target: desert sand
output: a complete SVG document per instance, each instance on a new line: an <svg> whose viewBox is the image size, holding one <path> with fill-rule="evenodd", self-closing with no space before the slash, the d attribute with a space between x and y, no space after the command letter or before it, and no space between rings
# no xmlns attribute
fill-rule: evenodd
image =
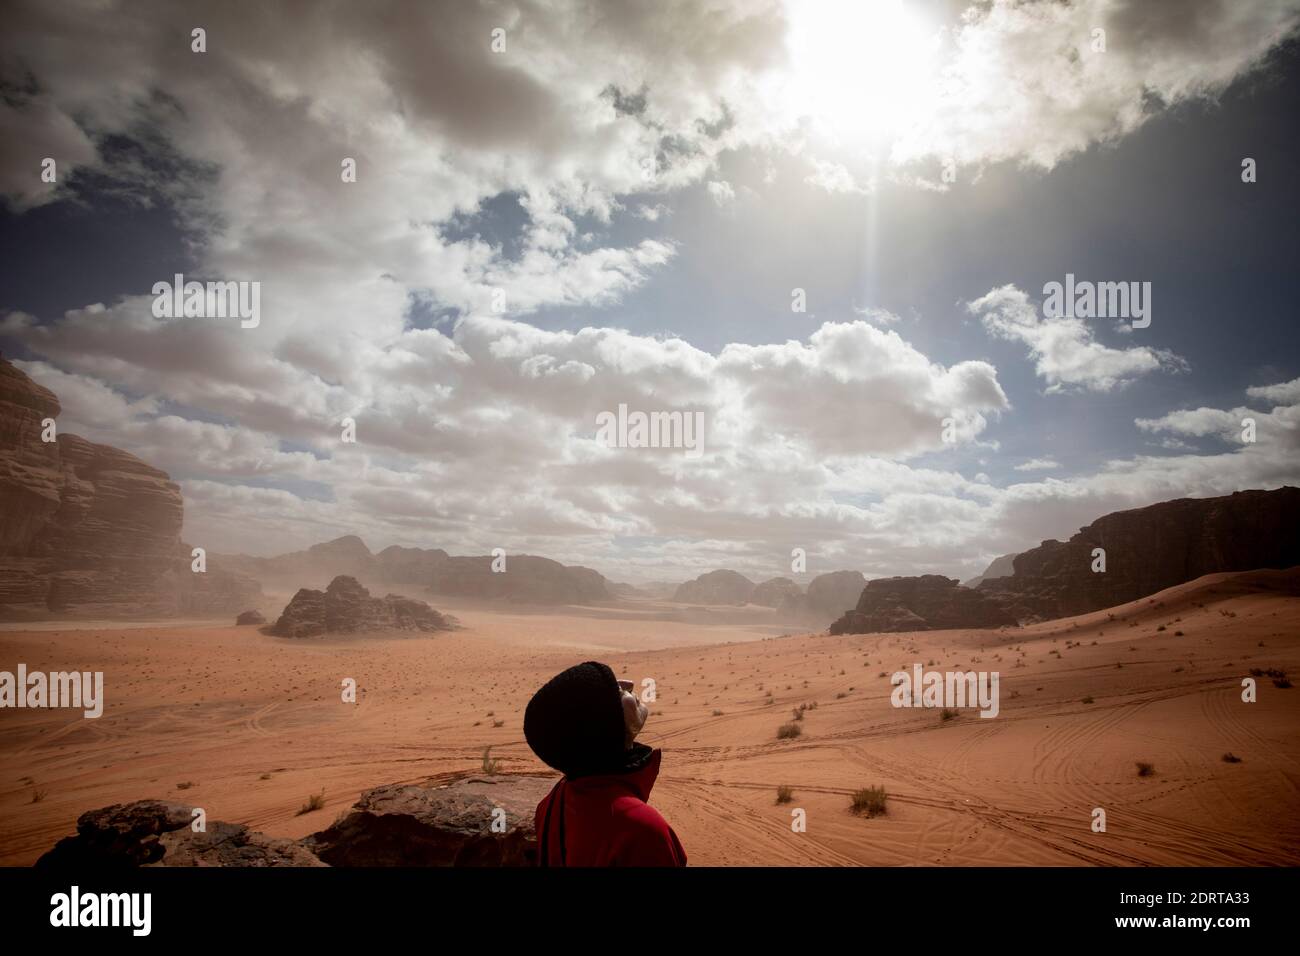
<svg viewBox="0 0 1300 956"><path fill-rule="evenodd" d="M43 627L0 632L0 670L104 670L106 713L96 721L72 711L0 710L0 864L30 865L92 808L154 796L204 807L209 818L239 822L276 836L300 837L326 826L367 788L477 770L487 745L505 773L543 770L522 740L522 709L540 682L572 663L596 657L630 679L654 678L658 693L643 740L664 749L663 769L652 799L678 833L694 865L993 865L1300 864L1300 692L1258 677L1258 703L1241 702L1241 681L1252 668L1300 669L1300 570L1209 576L1108 611L1021 628L860 635L790 634L759 609L705 611L660 605L530 611L436 601L464 626L449 635L282 640L222 623ZM888 675L918 662L945 669L1000 671L1001 713L989 720L970 709L947 721L935 710L892 708ZM888 813L869 818L851 813L850 794L872 784L887 789ZM806 703L800 738L778 741L775 731ZM339 688L346 676L360 685L358 704L342 703ZM298 816L308 795L324 790L324 808ZM806 810L807 832L792 832L791 810ZM1106 810L1107 833L1092 833L1093 809ZM779 784L794 788L790 804L775 803ZM1136 762L1154 764L1152 775L1138 776Z"/></svg>

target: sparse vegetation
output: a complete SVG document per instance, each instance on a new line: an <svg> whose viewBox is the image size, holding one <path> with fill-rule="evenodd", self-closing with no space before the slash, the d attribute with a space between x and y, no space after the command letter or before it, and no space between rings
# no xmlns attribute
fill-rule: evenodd
<svg viewBox="0 0 1300 956"><path fill-rule="evenodd" d="M491 757L491 746L486 746L483 751L481 765L481 769L484 774L491 775L498 773L500 765L500 759Z"/></svg>
<svg viewBox="0 0 1300 956"><path fill-rule="evenodd" d="M886 802L887 796L883 786L872 786L855 791L852 797L852 809L854 813L864 814L869 817L885 814L887 810Z"/></svg>
<svg viewBox="0 0 1300 956"><path fill-rule="evenodd" d="M33 782L32 789L32 794L30 803L34 804L42 802L47 797L47 790L37 787Z"/></svg>
<svg viewBox="0 0 1300 956"><path fill-rule="evenodd" d="M1091 696L1085 696L1082 700L1082 704L1090 704L1094 703L1094 698Z"/></svg>
<svg viewBox="0 0 1300 956"><path fill-rule="evenodd" d="M959 716L959 713L956 709L945 708L941 711L940 716L941 722L946 722Z"/></svg>
<svg viewBox="0 0 1300 956"><path fill-rule="evenodd" d="M323 808L324 804L324 789L319 793L309 795L307 802L300 808L296 815L300 816Z"/></svg>
<svg viewBox="0 0 1300 956"><path fill-rule="evenodd" d="M786 785L780 785L777 789L776 804L783 804L791 802L793 798L793 787Z"/></svg>
<svg viewBox="0 0 1300 956"><path fill-rule="evenodd" d="M712 717L720 717L724 715L724 711L717 709L712 711Z"/></svg>
<svg viewBox="0 0 1300 956"><path fill-rule="evenodd" d="M1137 774L1140 777L1147 777L1153 775L1155 771L1154 765L1148 762L1138 761L1140 762L1136 762Z"/></svg>
<svg viewBox="0 0 1300 956"><path fill-rule="evenodd" d="M505 723L504 719L497 720L493 720L492 724L493 728L499 728L503 727Z"/></svg>
<svg viewBox="0 0 1300 956"><path fill-rule="evenodd" d="M781 725L777 731L777 739L793 739L802 735L802 729L797 723L791 722Z"/></svg>
<svg viewBox="0 0 1300 956"><path fill-rule="evenodd" d="M1222 757L1223 762L1228 763L1238 763L1242 762L1242 759L1231 752L1225 752Z"/></svg>
<svg viewBox="0 0 1300 956"><path fill-rule="evenodd" d="M195 785L192 781L187 781L185 782L181 782L176 784L176 789L182 791L187 790L191 788Z"/></svg>

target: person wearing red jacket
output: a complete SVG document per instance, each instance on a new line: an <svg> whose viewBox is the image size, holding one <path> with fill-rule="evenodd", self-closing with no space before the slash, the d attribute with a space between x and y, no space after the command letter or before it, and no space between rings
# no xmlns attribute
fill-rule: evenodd
<svg viewBox="0 0 1300 956"><path fill-rule="evenodd" d="M647 801L659 770L662 752L634 741L647 719L647 709L632 692L632 683L618 680L606 664L590 661L571 667L550 680L531 699L524 714L524 735L533 752L544 762L564 775L537 807L535 820L538 845L538 866L596 867L615 866L685 866L688 858L672 828Z"/></svg>

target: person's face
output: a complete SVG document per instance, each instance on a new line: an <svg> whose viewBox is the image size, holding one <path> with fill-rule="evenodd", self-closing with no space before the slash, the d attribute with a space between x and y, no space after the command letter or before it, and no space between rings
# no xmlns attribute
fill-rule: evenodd
<svg viewBox="0 0 1300 956"><path fill-rule="evenodd" d="M648 717L648 710L633 691L634 686L633 682L626 680L617 681L621 692L625 727L625 746L630 747L635 738L643 727Z"/></svg>

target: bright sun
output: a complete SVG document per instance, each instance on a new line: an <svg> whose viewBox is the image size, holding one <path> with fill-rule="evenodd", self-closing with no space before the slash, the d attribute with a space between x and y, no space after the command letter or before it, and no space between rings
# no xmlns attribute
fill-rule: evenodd
<svg viewBox="0 0 1300 956"><path fill-rule="evenodd" d="M908 122L933 97L939 34L901 0L788 0L789 28L787 42L792 72L786 92L787 104L797 115L808 116L822 133L848 146L871 146L888 138Z"/></svg>

